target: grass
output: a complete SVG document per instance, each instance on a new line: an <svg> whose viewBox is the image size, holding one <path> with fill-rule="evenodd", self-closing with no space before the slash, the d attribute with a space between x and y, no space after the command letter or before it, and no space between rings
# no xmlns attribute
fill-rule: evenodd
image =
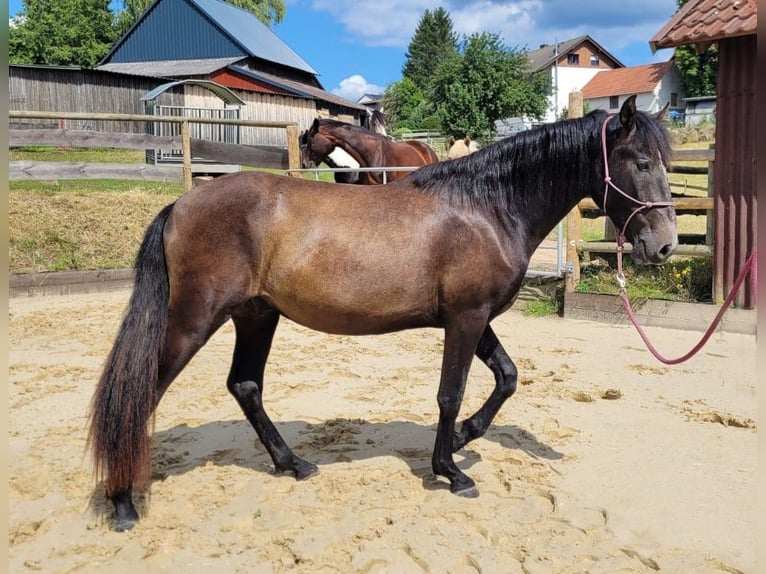
<svg viewBox="0 0 766 574"><path fill-rule="evenodd" d="M53 146L23 146L9 149L9 161L48 161L71 162L107 163L145 163L145 152L140 150L105 148L61 148Z"/></svg>
<svg viewBox="0 0 766 574"><path fill-rule="evenodd" d="M10 182L9 207L9 273L22 273L49 271L115 268L132 266L139 245L146 227L160 209L182 193L182 184L152 182L68 180L56 182Z"/></svg>
<svg viewBox="0 0 766 574"><path fill-rule="evenodd" d="M624 261L623 268L629 299L657 299L693 302L708 302L712 300L712 261L705 257L674 259L662 266L646 266L636 267L628 257ZM615 277L616 265L612 262L599 266L587 266L582 269L580 282L575 291L586 293L619 294L619 287Z"/></svg>
<svg viewBox="0 0 766 574"><path fill-rule="evenodd" d="M560 310L560 298L553 295L549 295L528 302L523 310L523 315L529 317L539 317L555 315L559 314Z"/></svg>

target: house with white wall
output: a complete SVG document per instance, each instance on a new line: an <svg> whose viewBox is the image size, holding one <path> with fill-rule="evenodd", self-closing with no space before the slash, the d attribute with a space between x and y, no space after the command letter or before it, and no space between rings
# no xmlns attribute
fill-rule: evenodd
<svg viewBox="0 0 766 574"><path fill-rule="evenodd" d="M657 112L669 103L670 111L684 112L684 102L679 71L673 58L665 62L623 68L599 72L582 89L584 102L590 110L601 109L610 112L617 112L626 99L633 94L637 95L636 105L638 109L649 112Z"/></svg>
<svg viewBox="0 0 766 574"><path fill-rule="evenodd" d="M545 72L551 75L552 94L550 98L550 104L543 121L548 122L556 121L568 108L569 96L570 92L582 91L585 85L600 72L623 68L623 64L589 36L585 35L567 41L541 45L539 49L531 51L527 54L532 72Z"/></svg>

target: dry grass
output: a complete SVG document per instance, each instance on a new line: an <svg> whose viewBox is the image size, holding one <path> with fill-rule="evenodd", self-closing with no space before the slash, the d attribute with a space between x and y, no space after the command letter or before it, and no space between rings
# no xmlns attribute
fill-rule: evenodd
<svg viewBox="0 0 766 574"><path fill-rule="evenodd" d="M176 184L136 183L121 191L98 191L91 189L93 182L75 182L38 183L34 186L11 182L9 200L9 272L14 273L128 267L132 265L146 226L163 206L173 201L181 191L181 186Z"/></svg>

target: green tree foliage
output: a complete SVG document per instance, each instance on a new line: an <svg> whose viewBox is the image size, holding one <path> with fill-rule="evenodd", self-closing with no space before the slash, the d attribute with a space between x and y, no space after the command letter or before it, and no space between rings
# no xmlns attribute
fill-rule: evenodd
<svg viewBox="0 0 766 574"><path fill-rule="evenodd" d="M114 27L114 16L109 7L109 0L24 0L22 10L14 25L9 30L9 59L11 63L43 64L54 65L74 65L88 67L95 65L108 50L116 39Z"/></svg>
<svg viewBox="0 0 766 574"><path fill-rule="evenodd" d="M285 0L224 0L231 4L237 6L253 14L267 26L278 23L284 18L286 11ZM123 0L123 9L118 12L117 19L117 29L119 37L125 33L143 13L154 0Z"/></svg>
<svg viewBox="0 0 766 574"><path fill-rule="evenodd" d="M447 11L440 6L433 11L426 10L421 18L405 55L405 63L402 70L403 77L409 79L424 93L428 92L433 73L440 63L453 55L457 50L458 43L451 19Z"/></svg>
<svg viewBox="0 0 766 574"><path fill-rule="evenodd" d="M507 117L523 116L541 119L545 112L551 88L549 76L542 74L532 74L529 69L529 62L525 51L505 46L497 34L489 33L472 34L464 40L460 50L441 64L435 72L429 97L437 112L444 133L461 137L467 135L475 139L487 139L495 133L495 121Z"/></svg>
<svg viewBox="0 0 766 574"><path fill-rule="evenodd" d="M420 88L409 78L405 78L388 86L382 98L382 105L386 112L387 120L393 131L404 129L412 130L421 129L423 120L429 115L430 106Z"/></svg>
<svg viewBox="0 0 766 574"><path fill-rule="evenodd" d="M699 54L695 46L690 45L676 47L675 52L675 61L680 73L681 83L685 97L694 97L715 95L717 90L718 51L716 45L709 47L703 54ZM688 0L677 0L677 4L680 9Z"/></svg>

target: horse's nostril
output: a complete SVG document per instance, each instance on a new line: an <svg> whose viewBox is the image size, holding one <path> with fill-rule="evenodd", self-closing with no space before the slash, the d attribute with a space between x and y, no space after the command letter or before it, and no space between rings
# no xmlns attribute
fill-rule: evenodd
<svg viewBox="0 0 766 574"><path fill-rule="evenodd" d="M668 244L663 245L659 251L659 253L663 259L667 259L673 253L674 249L674 247L672 243L668 243Z"/></svg>

